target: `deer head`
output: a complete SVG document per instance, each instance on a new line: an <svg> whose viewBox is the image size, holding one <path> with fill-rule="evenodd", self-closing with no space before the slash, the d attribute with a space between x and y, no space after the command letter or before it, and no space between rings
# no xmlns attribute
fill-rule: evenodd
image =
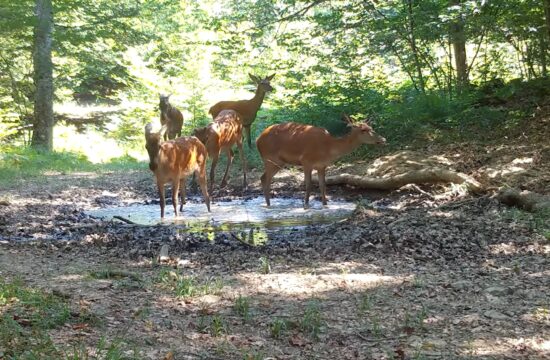
<svg viewBox="0 0 550 360"><path fill-rule="evenodd" d="M273 74L262 79L256 76L249 73L249 76L253 82L257 85L259 89L265 93L273 90L273 88L270 84L270 82L275 75L276 74Z"/></svg>
<svg viewBox="0 0 550 360"><path fill-rule="evenodd" d="M172 94L166 95L159 94L159 107L161 111L166 111L170 105L169 100L169 99L171 95Z"/></svg>
<svg viewBox="0 0 550 360"><path fill-rule="evenodd" d="M162 139L163 136L167 129L164 125L158 133L152 132L152 124L148 123L145 127L145 137L146 143L145 147L148 153L150 161L149 163L149 167L151 171L155 171L157 167L157 163L156 159L158 155Z"/></svg>
<svg viewBox="0 0 550 360"><path fill-rule="evenodd" d="M353 132L357 134L362 143L367 144L375 144L386 145L386 139L375 132L368 122L367 118L363 119L363 121L358 121L354 119L346 114L342 114L342 120L351 128Z"/></svg>
<svg viewBox="0 0 550 360"><path fill-rule="evenodd" d="M200 127L202 128L198 128L194 129L193 134L193 136L197 137L205 146L208 139L208 127Z"/></svg>

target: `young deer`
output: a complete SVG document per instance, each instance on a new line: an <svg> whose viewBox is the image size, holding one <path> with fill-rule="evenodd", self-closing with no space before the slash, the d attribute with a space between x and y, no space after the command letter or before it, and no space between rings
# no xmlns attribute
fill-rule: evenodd
<svg viewBox="0 0 550 360"><path fill-rule="evenodd" d="M252 99L235 101L222 101L217 103L210 108L209 112L212 116L215 119L222 110L232 109L238 112L241 116L242 123L246 133L248 146L251 147L251 126L255 119L258 111L261 106L266 93L273 90L273 88L270 83L275 74L270 75L263 79L259 78L255 75L249 74L249 76L257 86L255 95Z"/></svg>
<svg viewBox="0 0 550 360"><path fill-rule="evenodd" d="M311 187L311 175L313 169L317 170L323 206L327 204L326 195L325 175L326 167L332 164L339 158L351 152L362 144L385 144L386 140L378 134L365 122L355 124L351 118L344 114L342 119L352 128L348 134L340 138L336 138L329 134L325 129L313 126L296 123L284 123L271 126L264 130L255 143L264 163L264 173L261 178L262 186L267 206L270 206L270 192L272 177L286 164L295 165L303 167L306 188L304 204L305 209L309 206L309 199Z"/></svg>
<svg viewBox="0 0 550 360"><path fill-rule="evenodd" d="M175 107L170 104L169 99L170 95L165 96L163 95L159 95L160 122L162 126L167 125L167 131L164 136L164 140L170 139L170 140L181 136L181 134L183 123L183 116L181 112Z"/></svg>
<svg viewBox="0 0 550 360"><path fill-rule="evenodd" d="M224 176L221 183L221 188L227 184L229 168L232 162L233 154L231 147L235 144L237 145L241 159L243 172L243 188L247 187L246 172L246 160L243 153L242 140L242 123L240 118L240 114L233 110L223 110L218 115L208 126L201 128L195 129L193 134L205 145L209 156L212 160L210 175L210 190L213 189L215 172L220 153L225 150L228 160Z"/></svg>
<svg viewBox="0 0 550 360"><path fill-rule="evenodd" d="M150 123L145 126L145 132L146 148L150 159L149 168L155 175L160 198L161 218L164 219L165 201L165 184L171 181L172 187L172 198L175 215L177 218L178 214L177 204L180 185L182 190L181 203L179 211L182 211L186 193L185 181L187 176L192 173L196 174L199 179L199 183L208 211L210 211L210 201L207 189L206 180L206 165L207 151L203 144L194 136L185 137L181 137L177 139L163 142L162 138L168 128L164 125L160 132L156 133L152 133L152 124Z"/></svg>

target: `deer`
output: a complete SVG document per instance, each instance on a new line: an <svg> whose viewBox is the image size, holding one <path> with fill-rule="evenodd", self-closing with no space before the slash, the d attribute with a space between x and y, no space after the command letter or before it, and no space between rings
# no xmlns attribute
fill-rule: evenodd
<svg viewBox="0 0 550 360"><path fill-rule="evenodd" d="M152 131L152 124L150 123L145 126L145 133L146 147L149 157L149 169L155 174L160 200L160 204L161 220L164 219L165 209L165 184L171 181L172 189L172 200L174 209L175 217L178 217L178 193L181 186L181 204L179 210L181 212L185 203L186 193L185 181L187 176L193 172L198 178L200 187L208 210L210 213L210 198L207 190L206 177L206 166L207 152L205 147L200 140L193 136L180 137L174 140L161 141L167 130L167 126L165 124L158 133Z"/></svg>
<svg viewBox="0 0 550 360"><path fill-rule="evenodd" d="M261 106L267 92L272 91L273 87L269 84L275 75L275 73L262 79L252 74L248 74L250 78L257 86L255 94L253 98L248 100L228 101L221 101L212 106L209 110L209 114L211 114L214 120L222 110L232 109L238 112L241 116L241 118L245 132L249 148L251 148L251 126L255 119L257 113Z"/></svg>
<svg viewBox="0 0 550 360"><path fill-rule="evenodd" d="M217 116L214 121L205 127L195 129L193 133L206 147L208 155L212 160L210 173L209 186L210 191L212 191L214 184L215 171L219 157L222 152L226 152L228 159L226 169L220 187L226 186L229 177L228 172L233 159L233 155L232 146L236 144L238 148L242 164L243 174L243 189L247 187L246 168L246 160L243 153L242 138L242 124L241 115L234 110L222 110Z"/></svg>
<svg viewBox="0 0 550 360"><path fill-rule="evenodd" d="M164 136L164 140L171 140L177 137L181 137L182 128L184 119L182 113L175 107L170 104L169 99L172 94L166 95L159 94L159 98L160 120L161 126L166 125L167 127L167 131Z"/></svg>
<svg viewBox="0 0 550 360"><path fill-rule="evenodd" d="M363 144L385 144L387 139L375 133L365 118L362 122L358 122L344 113L342 119L351 129L347 135L339 138L334 137L325 129L314 126L291 122L273 125L265 129L257 139L256 144L264 164L264 172L261 178L261 182L266 204L269 208L270 200L271 182L275 174L286 164L303 167L305 187L304 209L308 208L311 189L311 183L312 169L317 171L322 204L327 206L325 176L327 167L343 156L351 152Z"/></svg>

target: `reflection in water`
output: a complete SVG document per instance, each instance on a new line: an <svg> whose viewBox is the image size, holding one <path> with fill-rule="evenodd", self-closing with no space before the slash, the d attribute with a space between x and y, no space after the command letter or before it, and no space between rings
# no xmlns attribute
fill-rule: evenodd
<svg viewBox="0 0 550 360"><path fill-rule="evenodd" d="M266 207L263 196L247 200L237 200L213 203L211 207L211 213L207 212L205 205L201 202L194 202L185 204L178 218L173 218L173 207L167 206L166 218L162 223L177 225L183 232L194 232L206 234L207 238L213 240L216 233L229 232L237 240L252 245L265 244L271 232L317 224L324 224L347 218L357 206L353 203L340 201L331 201L328 206L323 206L319 201L311 201L309 210L303 209L302 199L273 199L271 208ZM106 208L86 212L91 216L109 220L116 216L121 216L141 225L154 225L160 223L160 211L158 205L138 205L129 207Z"/></svg>

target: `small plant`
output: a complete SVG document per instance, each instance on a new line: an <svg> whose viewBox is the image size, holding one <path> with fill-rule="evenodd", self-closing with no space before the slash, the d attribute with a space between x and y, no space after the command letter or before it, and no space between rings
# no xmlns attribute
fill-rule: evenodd
<svg viewBox="0 0 550 360"><path fill-rule="evenodd" d="M366 292L361 295L360 300L358 307L361 314L364 314L371 309L372 305L372 296L368 293Z"/></svg>
<svg viewBox="0 0 550 360"><path fill-rule="evenodd" d="M198 322L196 327L198 332L204 334L208 332L209 325L208 322L208 317L202 315L198 318Z"/></svg>
<svg viewBox="0 0 550 360"><path fill-rule="evenodd" d="M424 280L418 277L414 277L413 282L412 284L414 288L420 289L424 287Z"/></svg>
<svg viewBox="0 0 550 360"><path fill-rule="evenodd" d="M262 360L266 358L263 352L252 350L248 350L243 353L243 357L241 358L244 360Z"/></svg>
<svg viewBox="0 0 550 360"><path fill-rule="evenodd" d="M211 330L211 334L216 337L222 334L227 332L227 326L225 322L221 316L219 315L215 315L212 317L210 329Z"/></svg>
<svg viewBox="0 0 550 360"><path fill-rule="evenodd" d="M423 308L413 315L412 315L408 312L405 313L404 324L405 322L405 329L409 331L411 331L415 329L424 329L424 321L427 317L427 312L424 306Z"/></svg>
<svg viewBox="0 0 550 360"><path fill-rule="evenodd" d="M218 295L222 292L221 291L225 285L223 279L219 278L208 278L201 287L200 292L205 295L210 294L214 295Z"/></svg>
<svg viewBox="0 0 550 360"><path fill-rule="evenodd" d="M236 299L235 303L234 308L238 315L242 317L244 322L248 321L250 317L250 300L248 297L244 297L240 295Z"/></svg>
<svg viewBox="0 0 550 360"><path fill-rule="evenodd" d="M260 269L261 273L265 274L269 274L271 271L271 267L269 259L266 257L260 257Z"/></svg>
<svg viewBox="0 0 550 360"><path fill-rule="evenodd" d="M286 331L288 327L288 325L286 321L282 319L278 318L280 319L275 319L270 325L270 329L271 335L272 337L277 339L281 337Z"/></svg>
<svg viewBox="0 0 550 360"><path fill-rule="evenodd" d="M323 322L318 302L312 300L307 306L303 317L300 323L300 329L305 333L309 334L313 339L318 340L319 336Z"/></svg>
<svg viewBox="0 0 550 360"><path fill-rule="evenodd" d="M377 317L372 317L370 323L370 327L369 331L376 337L380 337L382 334L382 329L380 325L380 323Z"/></svg>
<svg viewBox="0 0 550 360"><path fill-rule="evenodd" d="M180 277L177 281L175 287L175 292L176 296L183 297L187 297L194 296L197 292L197 288L195 285L195 281L194 277Z"/></svg>

